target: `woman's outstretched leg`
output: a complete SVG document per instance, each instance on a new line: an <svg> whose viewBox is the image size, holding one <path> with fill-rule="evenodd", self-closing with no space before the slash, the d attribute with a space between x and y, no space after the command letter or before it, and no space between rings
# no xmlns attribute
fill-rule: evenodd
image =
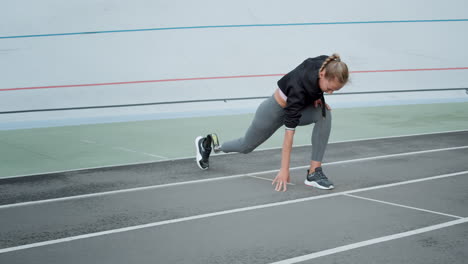
<svg viewBox="0 0 468 264"><path fill-rule="evenodd" d="M251 152L274 134L278 128L280 128L283 124L284 116L284 112L283 110L272 96L260 104L256 112L253 120L246 132L244 136L230 141L225 142L219 146L219 150L227 153L232 152L247 153Z"/></svg>

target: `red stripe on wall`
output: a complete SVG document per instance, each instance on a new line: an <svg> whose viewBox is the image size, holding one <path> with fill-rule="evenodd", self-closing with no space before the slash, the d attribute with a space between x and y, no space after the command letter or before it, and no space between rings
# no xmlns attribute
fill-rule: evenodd
<svg viewBox="0 0 468 264"><path fill-rule="evenodd" d="M118 82L101 83L83 84L62 85L48 86L25 87L15 88L8 88L0 89L0 91L10 91L27 90L44 89L67 88L79 87L98 86L118 85L137 84L148 83L169 82L186 81L207 80L224 79L247 78L267 77L271 77L284 76L284 74L265 74L261 75L249 75L229 76L207 77L185 78L171 79L149 80L138 81ZM460 70L467 70L468 67L457 67L453 68L437 68L415 69L403 69L381 70L350 71L350 73L354 74L359 73L376 73L399 72L429 71L437 71Z"/></svg>

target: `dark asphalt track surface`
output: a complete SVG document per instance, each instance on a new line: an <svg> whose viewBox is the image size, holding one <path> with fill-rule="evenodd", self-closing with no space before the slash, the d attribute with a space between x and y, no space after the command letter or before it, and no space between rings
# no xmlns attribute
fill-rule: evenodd
<svg viewBox="0 0 468 264"><path fill-rule="evenodd" d="M291 171L292 184L285 193L275 192L269 180L275 177L280 158L280 148L246 154L212 155L210 171L200 171L192 159L187 159L20 177L0 180L0 263L271 263L284 260L288 263L442 263L465 263L468 256L468 131L355 141L330 144L327 150L324 170L337 187L330 192L307 187L303 183L310 154L310 146L295 147L292 154ZM353 247L358 243L369 240L370 245ZM406 235L399 239L390 236L402 233ZM303 260L294 259L303 255Z"/></svg>

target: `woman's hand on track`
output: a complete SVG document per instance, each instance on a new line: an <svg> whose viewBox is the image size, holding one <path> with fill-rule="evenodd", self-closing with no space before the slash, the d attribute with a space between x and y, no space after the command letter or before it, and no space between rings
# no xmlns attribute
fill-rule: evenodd
<svg viewBox="0 0 468 264"><path fill-rule="evenodd" d="M277 175L273 181L272 184L273 185L276 183L275 191L281 191L282 188L284 193L287 189L287 183L291 182L290 181L290 178L289 169L280 169L279 173Z"/></svg>

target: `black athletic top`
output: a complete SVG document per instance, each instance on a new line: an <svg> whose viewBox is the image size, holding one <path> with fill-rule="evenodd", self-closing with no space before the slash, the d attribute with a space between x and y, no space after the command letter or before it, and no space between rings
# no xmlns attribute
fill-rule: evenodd
<svg viewBox="0 0 468 264"><path fill-rule="evenodd" d="M285 115L284 125L288 128L295 128L299 123L300 117L302 116L301 111L307 106L311 104L316 100L321 99L322 101L322 116L326 117L325 102L322 90L319 87L319 71L323 63L329 56L323 55L313 58L308 58L293 70L284 76L277 82L278 86L287 98L287 104L284 109Z"/></svg>

